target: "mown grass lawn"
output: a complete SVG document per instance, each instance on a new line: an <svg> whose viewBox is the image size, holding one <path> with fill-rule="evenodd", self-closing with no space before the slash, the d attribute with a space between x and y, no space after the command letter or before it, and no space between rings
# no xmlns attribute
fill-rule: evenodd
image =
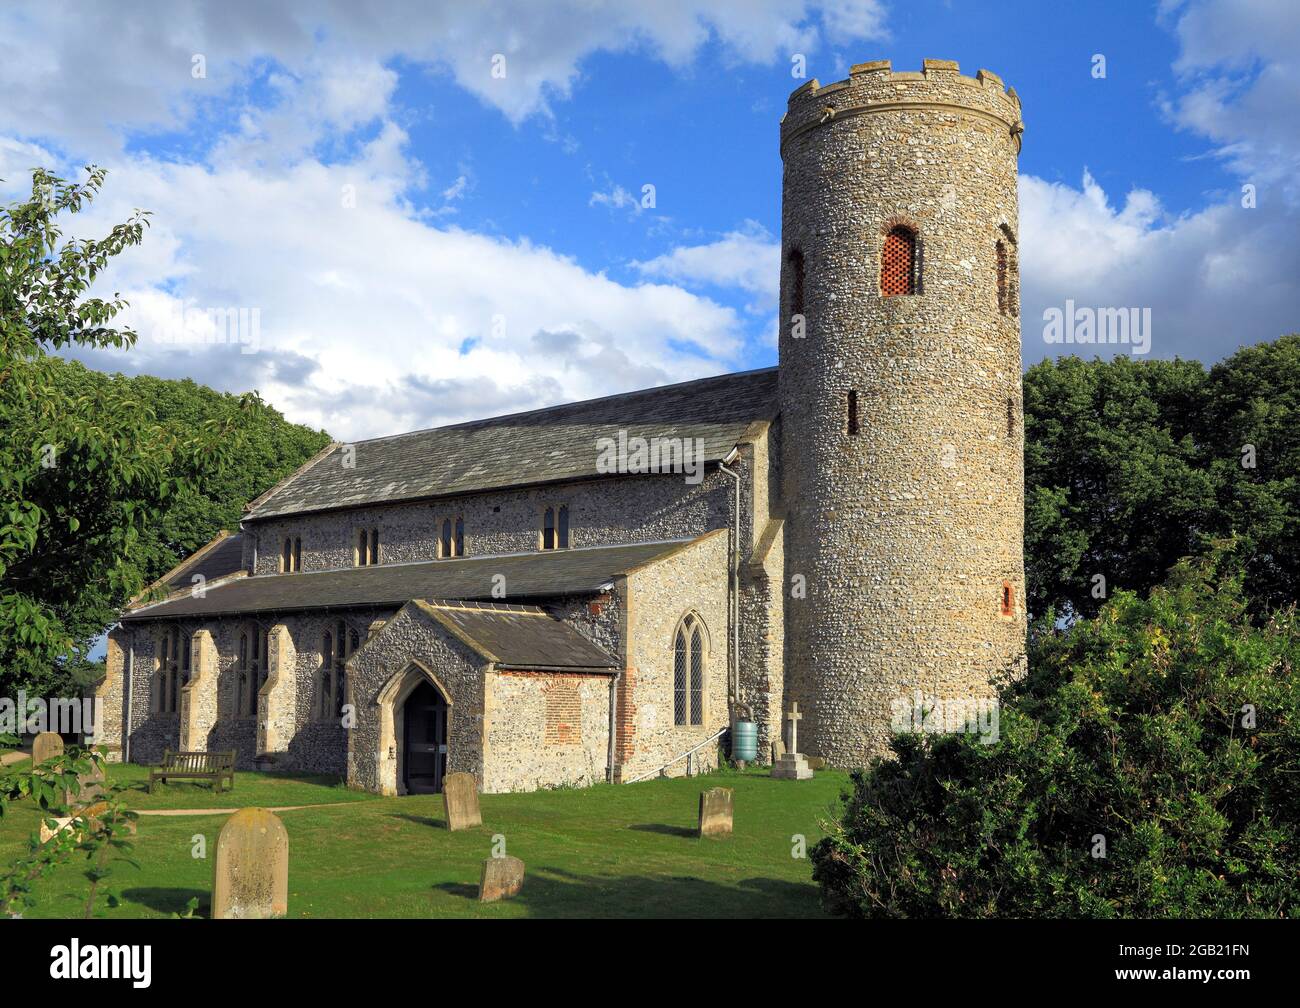
<svg viewBox="0 0 1300 1008"><path fill-rule="evenodd" d="M791 856L797 834L810 846L821 836L820 822L835 813L848 776L828 770L805 782L773 781L764 769L625 785L481 797L484 827L454 834L447 830L441 795L382 798L348 791L328 780L239 772L234 793L210 794L206 785L169 784L162 795L128 792L128 805L137 808L190 808L287 805L344 801L349 804L281 812L290 840L289 916L302 918L557 917L808 917L822 915L809 861ZM206 915L217 835L226 816L141 816L132 865L117 862L109 887L122 905L99 913L109 917L168 916L197 896ZM491 855L496 835L504 838L506 852L526 862L523 894L514 900L482 905L476 899L482 860ZM41 903L28 917L77 916L85 898L84 863L64 866L40 885ZM704 840L695 837L699 792L715 785L735 790L735 833L730 839ZM34 809L17 806L0 823L0 859L7 864L22 853L39 817ZM139 784L148 776L142 767L114 767L118 777ZM192 857L198 834L206 839L207 860Z"/></svg>

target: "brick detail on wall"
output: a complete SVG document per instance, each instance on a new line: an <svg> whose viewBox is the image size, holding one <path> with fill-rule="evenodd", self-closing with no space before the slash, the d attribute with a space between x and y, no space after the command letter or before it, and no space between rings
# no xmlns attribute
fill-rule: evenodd
<svg viewBox="0 0 1300 1008"><path fill-rule="evenodd" d="M582 735L581 700L577 681L573 679L557 678L546 683L544 687L546 714L544 740L547 744L572 745L580 742Z"/></svg>

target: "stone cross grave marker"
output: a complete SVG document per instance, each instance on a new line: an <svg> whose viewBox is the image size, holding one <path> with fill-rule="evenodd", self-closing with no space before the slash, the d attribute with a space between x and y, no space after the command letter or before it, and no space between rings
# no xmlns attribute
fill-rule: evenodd
<svg viewBox="0 0 1300 1008"><path fill-rule="evenodd" d="M284 917L287 913L288 836L282 822L277 816L265 809L253 807L239 810L229 818L220 831L215 859L211 914L213 919L263 919Z"/></svg>
<svg viewBox="0 0 1300 1008"><path fill-rule="evenodd" d="M476 780L473 774L462 772L447 774L443 783L445 804L449 829L453 831L481 826L482 822Z"/></svg>
<svg viewBox="0 0 1300 1008"><path fill-rule="evenodd" d="M785 716L790 726L790 737L789 750L785 752L774 762L771 777L778 779L801 780L813 778L813 771L805 757L797 751L797 724L803 717L796 702L792 704L791 709Z"/></svg>
<svg viewBox="0 0 1300 1008"><path fill-rule="evenodd" d="M731 835L733 831L733 790L728 788L712 788L700 793L699 824L699 837L726 836Z"/></svg>
<svg viewBox="0 0 1300 1008"><path fill-rule="evenodd" d="M492 902L517 895L521 890L524 878L525 865L523 861L512 856L486 858L483 863L479 893L479 902Z"/></svg>
<svg viewBox="0 0 1300 1008"><path fill-rule="evenodd" d="M789 752L793 754L799 753L797 741L797 724L799 720L802 720L803 716L798 709L798 702L793 703L790 711L786 715L786 719L790 724L790 733Z"/></svg>
<svg viewBox="0 0 1300 1008"><path fill-rule="evenodd" d="M41 732L35 737L32 748L32 765L36 766L55 756L61 755L64 751L64 744L62 739L58 734L51 732Z"/></svg>

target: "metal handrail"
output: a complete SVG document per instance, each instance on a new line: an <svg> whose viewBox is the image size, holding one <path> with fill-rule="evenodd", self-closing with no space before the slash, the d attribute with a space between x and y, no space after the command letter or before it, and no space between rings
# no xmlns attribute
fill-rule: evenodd
<svg viewBox="0 0 1300 1008"><path fill-rule="evenodd" d="M628 784L635 783L645 779L655 774L660 774L670 766L692 754L717 739L728 730L729 725L725 725L711 736L669 761L638 776L622 783Z"/></svg>

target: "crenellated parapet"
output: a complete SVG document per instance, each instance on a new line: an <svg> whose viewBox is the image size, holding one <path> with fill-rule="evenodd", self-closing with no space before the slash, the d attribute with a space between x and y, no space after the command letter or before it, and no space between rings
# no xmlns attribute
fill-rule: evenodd
<svg viewBox="0 0 1300 1008"><path fill-rule="evenodd" d="M783 154L791 140L832 123L838 124L860 116L892 111L931 111L972 118L1005 133L1019 154L1023 126L1019 99L1014 89L1006 89L1000 76L981 68L974 77L962 75L956 61L925 59L922 72L894 71L888 59L853 65L847 80L823 86L814 78L790 94L787 112L781 123L781 146Z"/></svg>

